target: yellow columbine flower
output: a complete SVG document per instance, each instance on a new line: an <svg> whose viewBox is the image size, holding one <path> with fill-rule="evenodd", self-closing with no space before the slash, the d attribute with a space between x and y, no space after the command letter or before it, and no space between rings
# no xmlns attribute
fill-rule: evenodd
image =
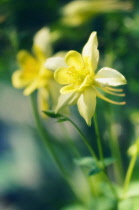
<svg viewBox="0 0 139 210"><path fill-rule="evenodd" d="M17 55L17 62L19 63L20 69L14 72L12 78L12 82L14 87L17 88L25 88L24 90L24 94L27 95L29 95L36 89L44 87L48 84L49 79L53 77L53 73L51 71L47 70L44 64L46 60L46 55L44 49L43 50L44 46L46 47L46 46L45 42L43 47L42 41L43 42L45 41L39 39L42 38L42 35L46 35L47 38L48 34L49 33L47 28L43 28L37 33L34 39L33 47L33 51L34 55L32 55L28 52L25 50L21 50Z"/></svg>
<svg viewBox="0 0 139 210"><path fill-rule="evenodd" d="M97 15L97 14L110 12L120 10L124 11L132 8L132 4L131 3L127 1L128 2L113 0L74 0L65 5L62 9L62 16L63 14L62 21L63 23L72 26L78 26L86 22L93 17Z"/></svg>
<svg viewBox="0 0 139 210"><path fill-rule="evenodd" d="M55 70L54 76L57 82L61 84L66 86L62 87L60 91L61 94L59 98L57 107L55 112L57 112L67 105L72 105L77 103L78 109L81 115L85 120L88 125L91 125L91 119L94 113L96 105L96 96L102 99L111 103L122 105L126 102L117 102L109 99L103 95L99 90L100 89L105 92L114 95L120 96L124 96L124 94L115 92L122 92L122 90L113 88L110 86L117 86L126 84L126 80L124 76L116 70L107 67L101 68L96 74L95 72L98 62L99 58L98 43L97 39L96 32L92 32L87 43L85 45L81 54L76 51L69 51L65 57L65 61L61 58L51 58L47 59L46 66L48 69Z"/></svg>
<svg viewBox="0 0 139 210"><path fill-rule="evenodd" d="M33 45L32 52L33 50L33 55L28 52L29 51L23 50L19 51L17 55L17 61L19 64L19 70L15 71L12 76L12 82L14 87L17 88L24 88L24 95L30 95L34 90L38 89L38 98L40 109L41 110L47 110L49 106L48 102L51 96L51 102L57 93L56 99L58 97L58 93L57 88L58 85L54 79L53 74L53 72L47 69L44 64L46 62L46 58L50 56L52 54L52 50L50 36L50 32L48 28L44 27L35 34L33 41ZM51 90L55 88L55 92Z"/></svg>

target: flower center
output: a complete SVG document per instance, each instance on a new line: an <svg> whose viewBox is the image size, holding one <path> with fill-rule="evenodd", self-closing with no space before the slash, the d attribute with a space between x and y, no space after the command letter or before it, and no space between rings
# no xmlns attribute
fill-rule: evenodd
<svg viewBox="0 0 139 210"><path fill-rule="evenodd" d="M67 73L67 74L69 78L69 83L71 83L79 86L80 85L82 84L87 75L89 75L89 71L88 69L84 67L85 68L75 68L75 66L70 66L69 68L68 66Z"/></svg>

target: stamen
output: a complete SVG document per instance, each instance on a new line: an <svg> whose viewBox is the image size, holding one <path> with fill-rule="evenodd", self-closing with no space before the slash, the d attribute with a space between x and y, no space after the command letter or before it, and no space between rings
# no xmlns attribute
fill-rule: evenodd
<svg viewBox="0 0 139 210"><path fill-rule="evenodd" d="M102 88L103 91L109 94L118 96L122 97L126 95L123 93L119 94L121 93L116 93L109 90L105 88Z"/></svg>
<svg viewBox="0 0 139 210"><path fill-rule="evenodd" d="M107 87L105 88L111 91L118 92L123 92L123 89L118 89L110 87Z"/></svg>
<svg viewBox="0 0 139 210"><path fill-rule="evenodd" d="M69 76L76 76L77 72L74 66L72 66L68 68L67 73Z"/></svg>
<svg viewBox="0 0 139 210"><path fill-rule="evenodd" d="M125 102L117 102L109 99L103 95L97 90L96 89L96 93L98 97L104 100L113 104L120 105L125 105L127 103Z"/></svg>

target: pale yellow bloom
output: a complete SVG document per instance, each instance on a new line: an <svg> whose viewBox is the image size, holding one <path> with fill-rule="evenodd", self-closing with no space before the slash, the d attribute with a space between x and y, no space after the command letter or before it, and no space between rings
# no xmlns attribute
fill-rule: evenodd
<svg viewBox="0 0 139 210"><path fill-rule="evenodd" d="M131 3L127 1L127 2L115 0L75 0L70 2L63 7L62 12L63 17L62 18L62 22L68 25L72 26L76 26L80 25L84 23L93 17L98 14L103 13L120 10L122 10L122 11L131 9L132 7Z"/></svg>
<svg viewBox="0 0 139 210"><path fill-rule="evenodd" d="M102 99L111 103L121 105L125 104L125 102L118 102L111 100L104 96L101 92L103 91L109 94L120 96L124 96L124 93L116 93L118 92L122 92L122 89L112 88L117 86L126 84L126 80L124 76L116 70L106 67L102 68L96 73L95 73L98 63L99 58L98 43L97 39L96 32L92 32L87 43L85 45L81 54L76 51L69 51L65 57L65 61L61 58L56 57L47 59L46 66L48 69L55 70L54 76L56 80L59 84L66 85L60 89L61 94L59 98L57 107L55 112L57 112L67 105L72 105L77 103L78 109L81 115L86 121L87 125L91 125L91 119L95 111L96 103L96 96Z"/></svg>
<svg viewBox="0 0 139 210"><path fill-rule="evenodd" d="M33 41L33 46L32 48L33 54L30 54L28 51L24 50L19 51L17 55L17 61L19 65L19 70L15 71L12 76L12 82L14 87L17 88L24 88L24 92L23 90L24 95L29 95L38 88L38 98L40 110L46 110L51 107L49 107L49 99L51 102L53 98L54 100L54 93L52 96L51 94L53 89L55 88L55 96L57 94L56 99L58 96L58 85L55 81L53 76L53 72L47 69L44 64L45 64L46 60L52 53L52 49L50 37L50 32L48 28L44 27L35 34Z"/></svg>
<svg viewBox="0 0 139 210"><path fill-rule="evenodd" d="M134 144L129 147L128 152L129 155L132 156L139 154L139 138L137 138L136 142Z"/></svg>

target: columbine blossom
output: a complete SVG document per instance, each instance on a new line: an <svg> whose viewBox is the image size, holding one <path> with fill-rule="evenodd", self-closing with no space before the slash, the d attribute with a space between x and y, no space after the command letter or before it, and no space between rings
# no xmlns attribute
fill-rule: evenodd
<svg viewBox="0 0 139 210"><path fill-rule="evenodd" d="M103 95L101 92L103 91L110 94L118 96L124 96L124 93L116 93L118 92L122 92L122 89L113 88L117 86L126 84L126 79L122 74L115 70L111 68L105 67L101 69L96 73L95 71L97 67L99 58L98 44L96 32L92 32L87 43L84 46L81 54L76 51L70 51L66 54L65 59L56 57L49 58L46 63L46 66L48 69L55 70L54 76L56 80L59 84L66 85L59 90L61 94L59 98L57 107L56 108L56 112L58 112L64 107L68 105L73 105L77 103L78 109L80 114L85 120L88 125L91 125L91 119L94 114L96 105L96 96L102 99L111 103L121 105L125 104L125 102L118 102L111 100Z"/></svg>
<svg viewBox="0 0 139 210"><path fill-rule="evenodd" d="M62 8L62 22L65 24L72 26L78 26L85 23L86 22L98 14L103 13L114 12L112 11L123 10L121 11L129 10L133 7L132 6L131 2L127 1L108 0L73 0L75 1L71 1Z"/></svg>
<svg viewBox="0 0 139 210"><path fill-rule="evenodd" d="M12 76L12 82L14 87L17 88L24 88L24 92L23 90L24 95L30 95L33 91L38 90L38 102L40 110L47 110L49 107L49 100L51 96L51 101L55 100L55 96L57 99L58 91L57 85L58 87L58 85L54 79L53 72L47 69L44 64L45 64L46 60L52 53L52 49L50 37L50 32L48 28L44 27L35 34L33 41L32 54L25 50L21 50L17 55L17 61L19 65L19 70L15 71ZM55 89L54 91L52 90Z"/></svg>

